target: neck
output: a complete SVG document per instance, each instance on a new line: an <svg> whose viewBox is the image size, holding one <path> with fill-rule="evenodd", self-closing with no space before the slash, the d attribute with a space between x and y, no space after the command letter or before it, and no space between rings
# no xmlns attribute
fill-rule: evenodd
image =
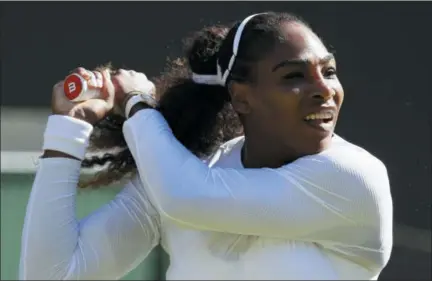
<svg viewBox="0 0 432 281"><path fill-rule="evenodd" d="M287 148L287 147L270 140L267 140L263 138L245 138L245 142L242 151L242 163L245 168L278 168L295 160L301 156L296 152Z"/></svg>

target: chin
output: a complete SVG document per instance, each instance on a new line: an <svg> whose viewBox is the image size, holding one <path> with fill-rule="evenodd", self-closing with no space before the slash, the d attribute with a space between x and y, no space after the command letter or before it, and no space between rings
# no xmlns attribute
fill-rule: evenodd
<svg viewBox="0 0 432 281"><path fill-rule="evenodd" d="M317 135L305 137L301 143L300 143L302 154L302 156L317 154L325 150L330 147L332 141L333 131L329 132L325 134Z"/></svg>

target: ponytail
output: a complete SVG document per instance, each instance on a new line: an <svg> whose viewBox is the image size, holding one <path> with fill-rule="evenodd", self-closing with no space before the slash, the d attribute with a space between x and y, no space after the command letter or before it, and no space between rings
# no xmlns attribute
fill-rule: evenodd
<svg viewBox="0 0 432 281"><path fill-rule="evenodd" d="M187 59L178 59L170 63L166 71L154 81L156 85L159 104L158 108L170 126L175 137L189 150L198 157L203 158L208 157L218 146L242 133L242 126L236 113L231 106L229 93L226 87L220 83L197 81L197 77L206 78L214 77L217 72L218 52L228 31L227 27L209 27L195 34L186 50ZM102 156L87 157L81 165L86 168L93 168L98 165L106 167L89 180L81 182L79 186L84 187L108 185L136 172L136 165L123 137L121 129L125 119L119 116L111 115L95 125L94 132L90 140L90 150L94 151L103 150L117 149L118 153L106 153Z"/></svg>

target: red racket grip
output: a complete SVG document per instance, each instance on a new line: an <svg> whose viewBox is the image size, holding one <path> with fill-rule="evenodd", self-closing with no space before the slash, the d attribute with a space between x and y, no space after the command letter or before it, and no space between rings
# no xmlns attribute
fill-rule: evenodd
<svg viewBox="0 0 432 281"><path fill-rule="evenodd" d="M74 73L66 77L64 81L64 92L66 97L71 101L75 102L84 101L93 98L97 98L101 92L95 89L88 89L88 85L86 80L78 74Z"/></svg>
<svg viewBox="0 0 432 281"><path fill-rule="evenodd" d="M76 101L87 89L87 82L84 78L77 74L72 74L68 76L67 76L64 81L64 91L65 95L68 99L72 101Z"/></svg>

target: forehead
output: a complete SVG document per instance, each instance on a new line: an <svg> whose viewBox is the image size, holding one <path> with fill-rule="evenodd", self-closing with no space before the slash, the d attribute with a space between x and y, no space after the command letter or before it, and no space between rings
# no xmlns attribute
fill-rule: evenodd
<svg viewBox="0 0 432 281"><path fill-rule="evenodd" d="M281 34L283 38L282 44L278 44L271 56L275 59L284 60L298 59L303 60L314 60L322 58L329 54L327 49L317 35L304 25L297 23L289 22L291 23L283 23L281 27Z"/></svg>

